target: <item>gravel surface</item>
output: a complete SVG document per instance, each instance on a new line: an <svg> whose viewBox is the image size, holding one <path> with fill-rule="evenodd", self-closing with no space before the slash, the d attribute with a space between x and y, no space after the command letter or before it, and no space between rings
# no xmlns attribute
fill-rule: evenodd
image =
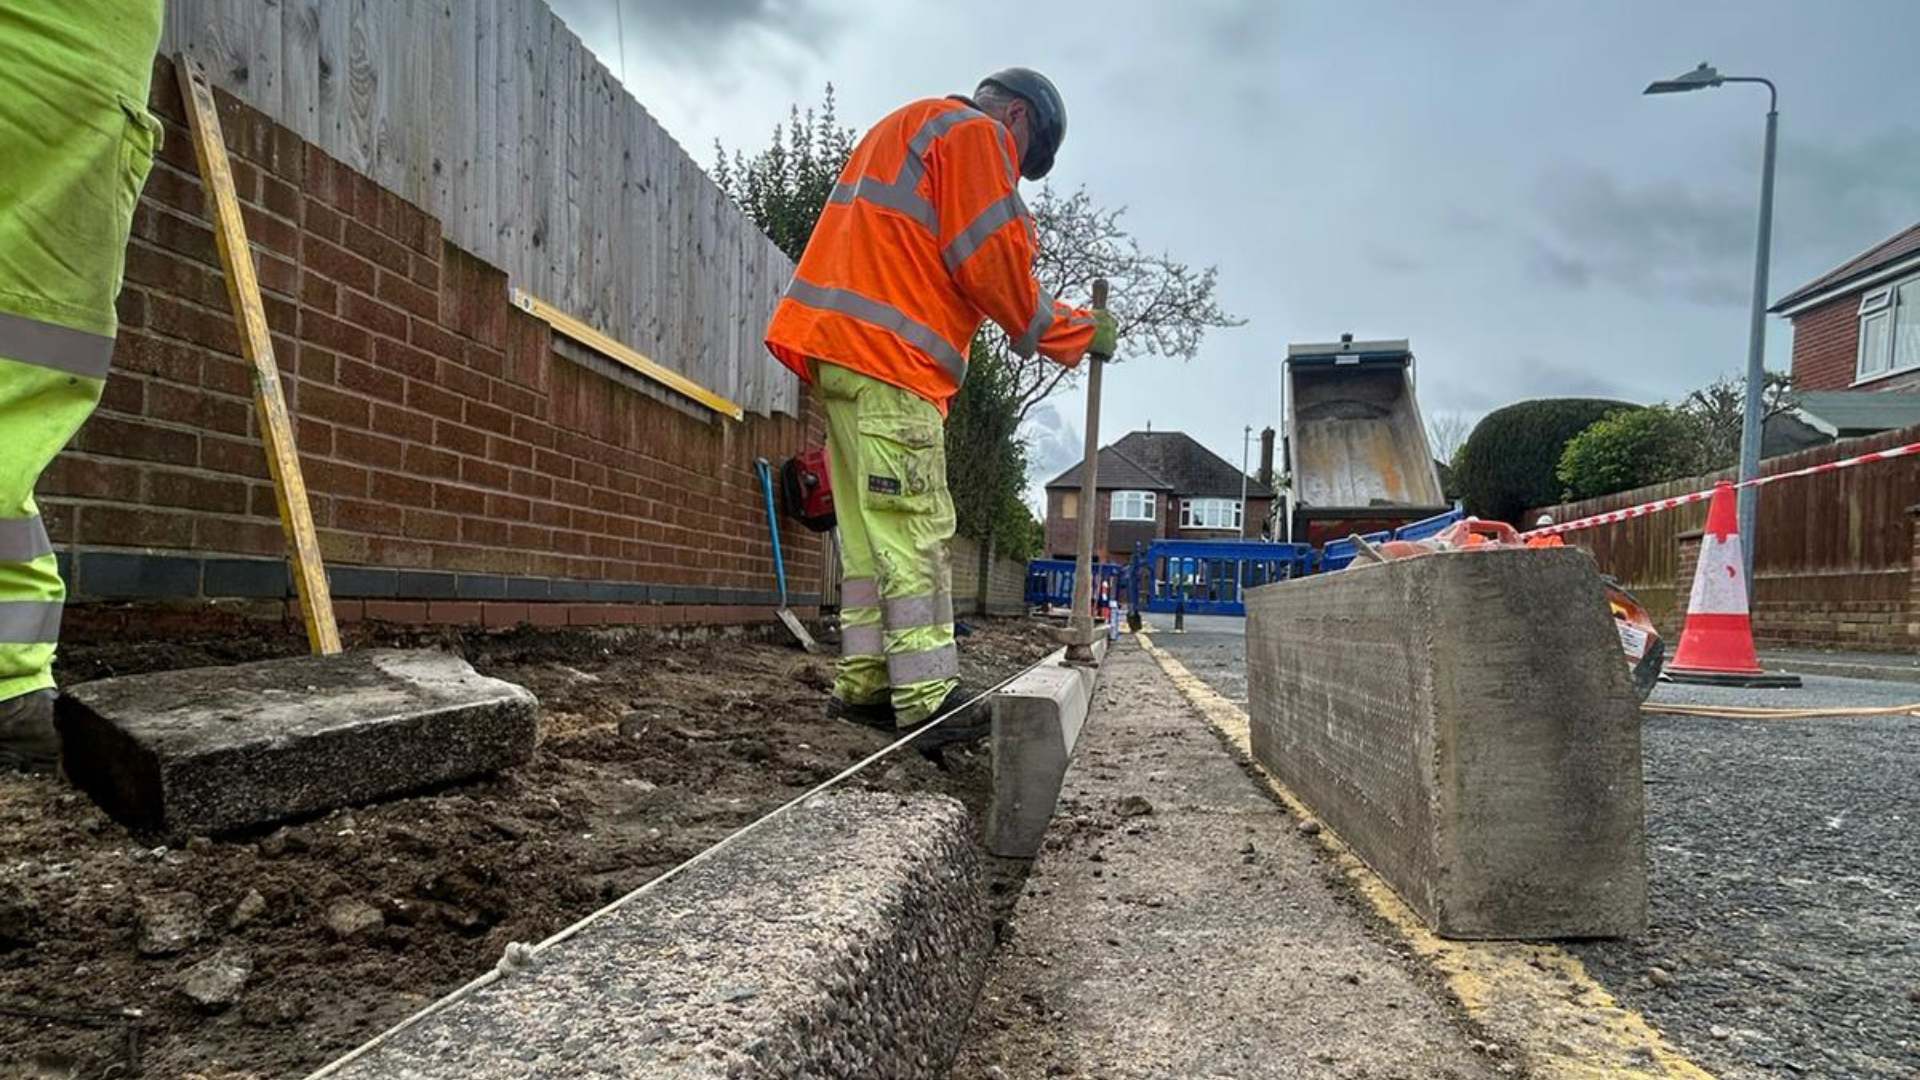
<svg viewBox="0 0 1920 1080"><path fill-rule="evenodd" d="M1653 925L1645 940L1575 945L1594 975L1656 1023L1705 1067L1723 1077L1808 1076L1907 1079L1920 1075L1920 859L1920 719L1908 717L1777 722L1649 716L1645 729ZM1801 690L1751 691L1665 686L1654 700L1792 707L1908 704L1917 698L1912 686L1810 676ZM1661 988L1646 973L1656 966L1672 978Z"/></svg>

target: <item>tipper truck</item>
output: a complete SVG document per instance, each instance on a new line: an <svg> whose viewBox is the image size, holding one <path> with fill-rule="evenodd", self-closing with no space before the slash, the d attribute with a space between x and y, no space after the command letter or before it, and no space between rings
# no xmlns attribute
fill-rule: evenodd
<svg viewBox="0 0 1920 1080"><path fill-rule="evenodd" d="M1414 358L1407 340L1356 341L1346 333L1335 343L1290 345L1285 362L1285 470L1291 481L1287 501L1286 538L1318 546L1356 534L1373 534L1449 511L1414 392Z"/></svg>

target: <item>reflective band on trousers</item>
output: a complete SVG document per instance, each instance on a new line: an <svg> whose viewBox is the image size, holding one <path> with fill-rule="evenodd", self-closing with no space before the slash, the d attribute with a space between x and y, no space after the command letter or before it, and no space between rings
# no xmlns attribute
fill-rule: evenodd
<svg viewBox="0 0 1920 1080"><path fill-rule="evenodd" d="M60 601L0 601L0 644L48 644L57 642L63 607Z"/></svg>
<svg viewBox="0 0 1920 1080"><path fill-rule="evenodd" d="M967 227L950 242L941 254L950 273L956 273L981 245L1008 223L1025 219L1029 214L1017 191L1011 193L982 210Z"/></svg>
<svg viewBox="0 0 1920 1080"><path fill-rule="evenodd" d="M0 311L0 358L89 378L104 379L109 372L114 342L114 337L94 334Z"/></svg>
<svg viewBox="0 0 1920 1080"><path fill-rule="evenodd" d="M864 656L877 657L883 654L884 650L882 628L878 626L842 626L842 655L847 656Z"/></svg>
<svg viewBox="0 0 1920 1080"><path fill-rule="evenodd" d="M954 677L960 673L956 646L952 642L936 648L918 652L890 654L887 658L889 682L896 687Z"/></svg>
<svg viewBox="0 0 1920 1080"><path fill-rule="evenodd" d="M842 606L853 608L874 608L880 606L880 596L876 580L872 578L848 578L842 583Z"/></svg>
<svg viewBox="0 0 1920 1080"><path fill-rule="evenodd" d="M914 320L898 309L850 290L818 286L795 277L788 288L787 298L804 306L840 313L893 333L931 356L949 371L957 383L965 382L966 358L934 329Z"/></svg>
<svg viewBox="0 0 1920 1080"><path fill-rule="evenodd" d="M1040 290L1036 312L1022 336L1012 344L1012 350L1024 360L1032 357L1042 336L1051 328L1055 318L1054 311L1055 301L1052 295L1044 290Z"/></svg>
<svg viewBox="0 0 1920 1080"><path fill-rule="evenodd" d="M53 549L42 519L38 516L28 518L0 519L0 563L26 563L53 553Z"/></svg>
<svg viewBox="0 0 1920 1080"><path fill-rule="evenodd" d="M919 628L951 626L954 617L951 593L924 593L918 596L888 599L882 603L884 624L887 631L900 631Z"/></svg>

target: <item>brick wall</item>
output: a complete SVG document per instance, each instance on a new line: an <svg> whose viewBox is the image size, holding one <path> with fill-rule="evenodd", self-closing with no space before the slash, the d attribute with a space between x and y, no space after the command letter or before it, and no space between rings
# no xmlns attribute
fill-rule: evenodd
<svg viewBox="0 0 1920 1080"><path fill-rule="evenodd" d="M967 614L1017 615L1025 612L1026 563L1022 560L1000 557L990 561L984 572L985 605L980 604L982 579L979 544L966 536L955 536L951 546L952 580L956 612Z"/></svg>
<svg viewBox="0 0 1920 1080"><path fill-rule="evenodd" d="M1125 561L1131 558L1135 545L1166 535L1168 504L1172 501L1164 492L1156 494L1159 519L1151 522L1111 521L1112 491L1099 491L1094 511L1095 537L1094 548L1096 556L1107 561ZM1077 517L1069 519L1063 516L1063 502L1069 492L1054 490L1048 492L1048 514L1046 522L1046 552L1054 558L1076 558L1080 523L1087 517L1087 507L1081 505Z"/></svg>
<svg viewBox="0 0 1920 1080"><path fill-rule="evenodd" d="M1920 528L1915 528L1904 576L1899 589L1882 598L1857 599L1820 588L1817 580L1800 596L1786 594L1779 581L1762 580L1750 607L1755 642L1762 646L1844 648L1905 651L1920 646ZM1669 615L1655 620L1671 649L1677 648L1688 610L1691 587L1697 569L1702 533L1697 529L1676 536L1676 601ZM1914 509L1905 514L1910 521L1915 519Z"/></svg>
<svg viewBox="0 0 1920 1080"><path fill-rule="evenodd" d="M341 617L481 625L763 621L774 596L774 569L753 459L778 460L821 436L817 408L805 398L805 418L751 416L741 424L672 405L556 353L546 325L509 306L506 275L442 241L438 221L224 94L219 104L317 525ZM166 125L166 145L138 206L119 308L123 325L101 408L45 475L39 491L76 599L245 597L270 602L288 597L284 544L235 330L171 65L157 61L152 106ZM818 536L792 527L782 535L797 608L818 603L822 546Z"/></svg>
<svg viewBox="0 0 1920 1080"><path fill-rule="evenodd" d="M1855 388L1859 342L1859 308L1862 292L1854 292L1809 310L1793 319L1792 383L1796 390L1845 390ZM1873 381L1860 387L1865 390L1910 392L1920 390L1920 372L1911 371Z"/></svg>

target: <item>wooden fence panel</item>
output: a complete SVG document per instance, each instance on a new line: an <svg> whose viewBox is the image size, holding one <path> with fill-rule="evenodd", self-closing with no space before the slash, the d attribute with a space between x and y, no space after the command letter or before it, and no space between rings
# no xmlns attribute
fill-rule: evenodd
<svg viewBox="0 0 1920 1080"><path fill-rule="evenodd" d="M793 265L730 201L542 0L168 0L162 50L189 52L205 62L214 83L440 220L447 240L506 271L511 281L655 360L758 413L798 413L798 380L768 357L759 340Z"/></svg>

